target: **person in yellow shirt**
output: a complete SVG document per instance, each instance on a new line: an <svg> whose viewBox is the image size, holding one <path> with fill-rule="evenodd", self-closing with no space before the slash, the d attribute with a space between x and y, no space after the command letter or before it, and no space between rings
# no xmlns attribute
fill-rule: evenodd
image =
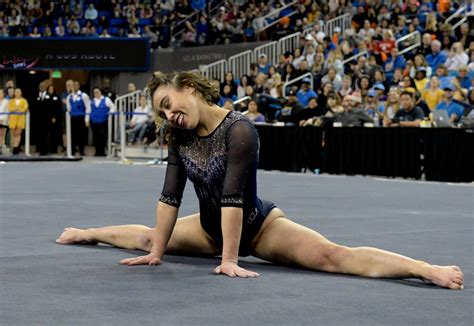
<svg viewBox="0 0 474 326"><path fill-rule="evenodd" d="M9 126L12 136L13 154L19 154L20 150L20 146L21 136L22 130L25 129L26 123L26 114L12 114L9 118ZM28 110L28 102L22 96L22 92L20 88L16 88L14 94L14 98L9 101L8 109L10 113L26 113Z"/></svg>
<svg viewBox="0 0 474 326"><path fill-rule="evenodd" d="M439 81L438 77L434 76L432 76L430 80L429 86L430 87L425 89L422 93L422 97L423 99L427 104L431 111L433 111L439 103L443 101L444 91L439 88Z"/></svg>
<svg viewBox="0 0 474 326"><path fill-rule="evenodd" d="M427 72L427 68L422 66L417 68L415 78L415 82L416 88L420 93L421 94L423 93L429 81L427 77L426 78Z"/></svg>

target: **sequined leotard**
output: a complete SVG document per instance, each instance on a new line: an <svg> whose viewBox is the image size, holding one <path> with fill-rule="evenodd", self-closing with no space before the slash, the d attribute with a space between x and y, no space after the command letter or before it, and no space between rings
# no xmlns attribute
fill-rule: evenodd
<svg viewBox="0 0 474 326"><path fill-rule="evenodd" d="M241 207L243 211L243 223L239 254L245 256L250 254L250 243L261 227L265 218L275 206L273 203L258 199L257 194L257 188L256 175L258 163L259 141L257 132L251 121L238 112L230 111L225 118L213 132L206 136L197 136L194 131L174 129L168 152L168 164L165 181L160 201L179 208L187 177L193 183L200 206L200 221L203 228L218 245L222 247L221 214L221 207Z"/></svg>

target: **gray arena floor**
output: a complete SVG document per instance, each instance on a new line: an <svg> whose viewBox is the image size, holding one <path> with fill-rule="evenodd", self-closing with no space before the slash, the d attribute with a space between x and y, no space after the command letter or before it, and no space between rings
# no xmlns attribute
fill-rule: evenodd
<svg viewBox="0 0 474 326"><path fill-rule="evenodd" d="M464 271L466 288L462 291L452 291L426 285L416 280L378 280L319 273L277 266L249 257L242 259L242 265L261 274L258 279L232 279L210 273L220 260L212 259L166 256L163 265L156 267L130 267L118 265L118 260L140 253L103 246L61 246L53 242L65 226L73 226L81 228L132 223L153 225L155 204L164 178L165 167L129 166L114 163L81 162L77 163L12 163L0 165L0 325L312 325L473 325L474 282L473 235L473 186L376 179L359 177L340 177L264 172L259 172L259 195L276 203L294 220L317 230L335 242L351 246L375 246L438 264L459 264ZM189 181L180 215L186 215L198 211L192 187Z"/></svg>

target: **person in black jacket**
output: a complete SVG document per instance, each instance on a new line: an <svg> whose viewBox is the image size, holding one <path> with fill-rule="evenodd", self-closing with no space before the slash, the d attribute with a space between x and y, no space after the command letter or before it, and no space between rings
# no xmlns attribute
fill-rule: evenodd
<svg viewBox="0 0 474 326"><path fill-rule="evenodd" d="M44 101L46 112L47 120L45 125L48 129L46 138L47 150L48 152L53 154L58 152L58 145L63 145L62 136L62 124L64 117L62 106L63 106L60 96L57 95L54 86L50 85L47 90Z"/></svg>

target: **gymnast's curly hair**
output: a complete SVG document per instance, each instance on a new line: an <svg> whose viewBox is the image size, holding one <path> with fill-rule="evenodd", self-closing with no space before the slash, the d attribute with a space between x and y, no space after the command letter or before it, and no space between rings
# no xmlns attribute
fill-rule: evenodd
<svg viewBox="0 0 474 326"><path fill-rule="evenodd" d="M206 78L197 72L192 71L188 71L168 73L163 73L157 70L153 75L148 82L148 88L149 94L152 100L155 92L160 86L174 86L178 91L183 89L185 87L193 87L195 91L204 101L210 105L217 104L220 98L219 89ZM159 114L156 114L155 123L158 131L160 128L166 125L164 119L159 116ZM158 108L152 108L157 113Z"/></svg>

